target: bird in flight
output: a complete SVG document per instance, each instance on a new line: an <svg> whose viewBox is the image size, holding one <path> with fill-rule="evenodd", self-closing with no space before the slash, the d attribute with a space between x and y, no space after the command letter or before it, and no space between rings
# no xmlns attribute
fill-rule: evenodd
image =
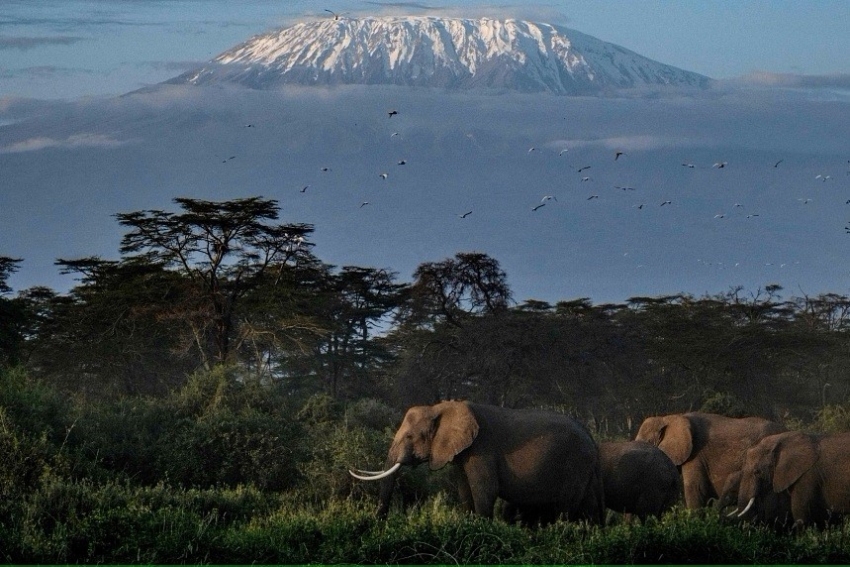
<svg viewBox="0 0 850 567"><path fill-rule="evenodd" d="M579 173L587 169L589 169L592 167L589 165L585 166L583 166L577 169L577 173L578 171Z"/></svg>
<svg viewBox="0 0 850 567"><path fill-rule="evenodd" d="M399 114L398 113L398 111L393 109L393 110L388 111L388 117L391 118L395 115Z"/></svg>
<svg viewBox="0 0 850 567"><path fill-rule="evenodd" d="M471 210L459 215L458 214L459 218L464 219L470 215L471 215L473 211Z"/></svg>
<svg viewBox="0 0 850 567"><path fill-rule="evenodd" d="M336 13L331 10L327 9L323 10L330 13L333 15L334 20L339 20L340 16L340 15Z"/></svg>
<svg viewBox="0 0 850 567"><path fill-rule="evenodd" d="M320 171L327 172L331 171L331 168L327 167L322 167Z"/></svg>
<svg viewBox="0 0 850 567"><path fill-rule="evenodd" d="M310 185L304 185L300 190L301 193L305 193L309 186Z"/></svg>
<svg viewBox="0 0 850 567"><path fill-rule="evenodd" d="M621 186L615 185L614 187L618 189L624 190L635 190L635 188L630 186Z"/></svg>
<svg viewBox="0 0 850 567"><path fill-rule="evenodd" d="M370 204L370 202L366 201L365 201L360 204L359 208L363 208L365 206Z"/></svg>
<svg viewBox="0 0 850 567"><path fill-rule="evenodd" d="M614 160L617 161L620 156L625 155L625 153L621 151L616 151Z"/></svg>
<svg viewBox="0 0 850 567"><path fill-rule="evenodd" d="M799 198L796 200L803 202L803 204L807 204L813 200L810 198Z"/></svg>
<svg viewBox="0 0 850 567"><path fill-rule="evenodd" d="M402 159L397 162L399 166L400 165L405 165L407 163L405 159Z"/></svg>
<svg viewBox="0 0 850 567"><path fill-rule="evenodd" d="M585 176L581 178L581 182L586 182L591 180L592 178L589 176Z"/></svg>
<svg viewBox="0 0 850 567"><path fill-rule="evenodd" d="M561 149L558 155L560 156L569 151L568 148Z"/></svg>
<svg viewBox="0 0 850 567"><path fill-rule="evenodd" d="M825 182L830 179L831 179L831 176L829 175L818 174L815 178L815 179L819 179L824 182Z"/></svg>
<svg viewBox="0 0 850 567"><path fill-rule="evenodd" d="M530 153L536 150L537 148L533 146L529 148L527 153Z"/></svg>
<svg viewBox="0 0 850 567"><path fill-rule="evenodd" d="M557 201L557 199L555 196L551 195L545 195L541 200L541 202L545 202L549 200L552 200Z"/></svg>
<svg viewBox="0 0 850 567"><path fill-rule="evenodd" d="M599 197L599 195L592 195L588 197L587 200L598 199Z"/></svg>
<svg viewBox="0 0 850 567"><path fill-rule="evenodd" d="M535 211L536 211L541 208L545 206L546 204L544 203L542 203L537 205L530 210Z"/></svg>
<svg viewBox="0 0 850 567"><path fill-rule="evenodd" d="M691 163L687 162L683 162L682 164L684 167L691 168L695 168L695 165Z"/></svg>
<svg viewBox="0 0 850 567"><path fill-rule="evenodd" d="M773 167L776 168L780 165L779 164L783 162L784 160L785 159L780 159L775 163Z"/></svg>
<svg viewBox="0 0 850 567"><path fill-rule="evenodd" d="M641 204L635 205L632 206L641 210L644 206L644 204L642 202Z"/></svg>
<svg viewBox="0 0 850 567"><path fill-rule="evenodd" d="M720 169L723 168L727 165L727 162L723 161L724 162L715 162L712 167Z"/></svg>
<svg viewBox="0 0 850 567"><path fill-rule="evenodd" d="M668 200L665 200L659 205L662 206L662 207L668 204L672 204L672 201Z"/></svg>
<svg viewBox="0 0 850 567"><path fill-rule="evenodd" d="M388 178L388 174L386 173L381 173L380 172L379 177L385 180Z"/></svg>
<svg viewBox="0 0 850 567"><path fill-rule="evenodd" d="M398 132L394 132L391 134L391 138L399 135L399 133Z"/></svg>

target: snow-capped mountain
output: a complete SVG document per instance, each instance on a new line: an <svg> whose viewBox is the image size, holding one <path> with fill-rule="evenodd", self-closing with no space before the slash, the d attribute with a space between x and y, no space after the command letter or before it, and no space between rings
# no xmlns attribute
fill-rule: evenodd
<svg viewBox="0 0 850 567"><path fill-rule="evenodd" d="M516 20L439 18L435 17L371 17L328 19L301 23L257 36L221 54L204 67L184 74L168 82L199 84L232 82L258 89L266 89L285 84L325 85L346 84L387 84L461 89L490 88L562 94L587 94L613 89L663 85L705 87L710 81L707 77L650 60L624 48L560 26Z"/></svg>

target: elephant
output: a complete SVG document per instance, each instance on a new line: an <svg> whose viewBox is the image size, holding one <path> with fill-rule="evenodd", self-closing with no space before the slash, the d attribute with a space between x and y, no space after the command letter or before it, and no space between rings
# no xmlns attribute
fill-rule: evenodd
<svg viewBox="0 0 850 567"><path fill-rule="evenodd" d="M850 509L850 433L819 435L793 431L766 437L746 452L738 495L739 517L746 518L758 508L758 503L773 494L787 494L790 501L791 516L796 527L814 524L824 526L834 521L839 521Z"/></svg>
<svg viewBox="0 0 850 567"><path fill-rule="evenodd" d="M671 459L658 447L642 441L625 441L621 442L603 442L599 444L600 462L606 507L614 511L637 516L644 522L648 516L660 517L662 513L672 508L681 496L682 485L678 469Z"/></svg>
<svg viewBox="0 0 850 567"><path fill-rule="evenodd" d="M383 471L376 472L349 470L356 479L382 481L377 514L386 518L394 486L394 475L401 466L428 462L432 470L437 470L451 462L458 472L458 492L464 508L484 517L492 518L496 499L501 498L511 504L542 509L549 505L569 519L578 519L601 524L604 516L604 498L597 445L584 427L568 416L546 411L511 409L462 401L444 401L431 406L414 406L408 410L390 446Z"/></svg>
<svg viewBox="0 0 850 567"><path fill-rule="evenodd" d="M792 526L791 516L790 495L786 492L776 493L771 491L765 493L759 500L748 512L747 518L751 521L772 527L779 531ZM718 511L723 512L733 506L738 506L739 491L743 472L740 470L729 474L717 504ZM729 519L737 518L741 508L737 507L726 515Z"/></svg>
<svg viewBox="0 0 850 567"><path fill-rule="evenodd" d="M639 429L636 440L649 442L664 451L681 471L686 508L693 509L703 507L713 498L718 498L726 482L728 475L741 469L745 451L751 446L766 436L786 431L782 425L758 417L732 418L711 413L693 412L689 413L649 417L644 420Z"/></svg>

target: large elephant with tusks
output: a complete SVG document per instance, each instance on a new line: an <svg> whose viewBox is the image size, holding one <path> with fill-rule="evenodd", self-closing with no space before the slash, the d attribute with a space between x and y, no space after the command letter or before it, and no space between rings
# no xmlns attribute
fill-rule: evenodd
<svg viewBox="0 0 850 567"><path fill-rule="evenodd" d="M383 471L375 472L352 470L350 474L362 480L382 480L378 516L385 517L389 509L396 473L401 466L428 463L433 471L451 463L458 468L458 495L465 508L485 517L492 517L496 499L501 498L517 506L551 506L568 519L581 519L600 524L604 513L604 499L597 446L586 429L570 417L552 412L537 410L518 410L461 401L445 401L435 405L410 407L390 446Z"/></svg>

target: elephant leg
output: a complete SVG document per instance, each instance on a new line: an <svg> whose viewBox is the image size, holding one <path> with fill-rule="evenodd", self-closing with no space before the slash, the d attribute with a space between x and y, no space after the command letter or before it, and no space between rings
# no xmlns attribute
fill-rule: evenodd
<svg viewBox="0 0 850 567"><path fill-rule="evenodd" d="M488 518L492 518L498 491L498 481L496 477L495 468L481 458L469 458L462 464L463 472L466 479L475 513Z"/></svg>
<svg viewBox="0 0 850 567"><path fill-rule="evenodd" d="M468 512L474 511L474 502L470 485L468 480L462 468L456 466L457 472L456 479L456 483L459 499L463 509Z"/></svg>
<svg viewBox="0 0 850 567"><path fill-rule="evenodd" d="M682 466L682 471L684 495L685 504L688 509L696 509L705 506L710 489L710 483L707 475L698 462L692 462Z"/></svg>

